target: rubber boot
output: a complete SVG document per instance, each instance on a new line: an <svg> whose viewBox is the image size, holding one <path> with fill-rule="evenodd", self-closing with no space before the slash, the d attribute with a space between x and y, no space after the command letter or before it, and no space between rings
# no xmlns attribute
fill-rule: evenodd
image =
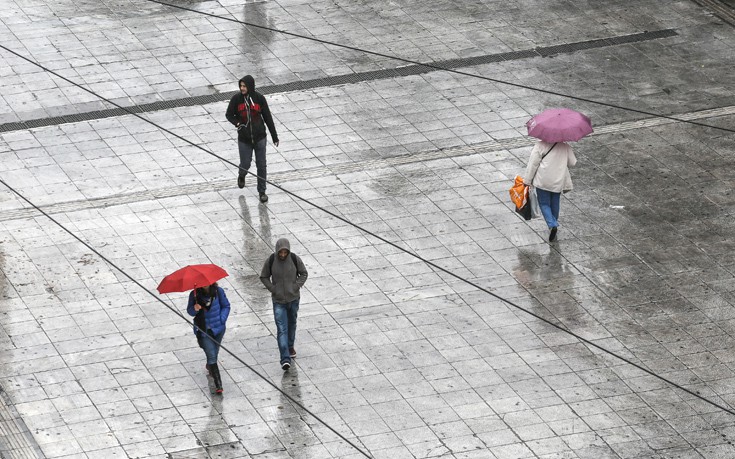
<svg viewBox="0 0 735 459"><path fill-rule="evenodd" d="M222 394L223 392L221 377L219 369L217 363L209 365L209 369L215 384L215 392L218 394Z"/></svg>

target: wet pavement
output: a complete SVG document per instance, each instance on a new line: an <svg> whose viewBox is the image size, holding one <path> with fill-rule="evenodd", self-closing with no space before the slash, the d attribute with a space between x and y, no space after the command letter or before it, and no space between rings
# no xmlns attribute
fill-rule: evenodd
<svg viewBox="0 0 735 459"><path fill-rule="evenodd" d="M733 244L734 133L502 84L498 80L732 129L735 113L735 84L730 76L735 53L735 29L707 9L691 1L554 3L450 2L176 2L192 12L146 1L104 4L7 0L0 12L0 44L58 73L56 77L0 48L0 178L124 271L124 275L3 186L0 198L0 457L70 458L722 458L735 456L735 295ZM562 105L590 114L597 132L574 146L579 162L572 172L576 190L563 197L559 241L549 245L542 221L523 222L512 210L507 191L514 176L523 171L533 140L524 136L526 119L545 108ZM233 306L221 358L225 396L215 396L190 326L151 294L162 277L185 264L210 262L223 266L231 275L221 282ZM226 105L217 94L232 91L247 72L264 88L310 81L308 90L280 88L267 95L279 131L280 147L268 146L269 178L289 192L269 186L269 203L259 204L253 176L239 191L234 167L209 153L237 162L234 128L223 118ZM257 277L279 237L287 237L311 274L302 294L294 367L285 374L279 367L270 296ZM485 78L432 70L396 76L405 63L202 15L197 10L422 62L454 62L460 71ZM114 106L58 77L67 78L122 106L171 102L136 116L98 113ZM184 312L186 293L161 296L173 309ZM221 101L195 105L192 97L211 94ZM660 37L620 38L666 30ZM581 45L604 37L604 46ZM486 57L513 52L500 62ZM361 74L352 84L338 78Z"/></svg>

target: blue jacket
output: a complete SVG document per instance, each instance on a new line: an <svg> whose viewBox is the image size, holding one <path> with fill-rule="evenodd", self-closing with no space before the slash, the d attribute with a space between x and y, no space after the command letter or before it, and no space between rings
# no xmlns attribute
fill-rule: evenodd
<svg viewBox="0 0 735 459"><path fill-rule="evenodd" d="M217 287L218 292L217 297L213 299L209 311L206 311L205 318L207 329L211 329L216 336L226 330L226 324L230 311L230 304L226 296L224 291L221 287ZM190 293L187 311L190 316L195 316L197 312L194 308L195 300L195 290ZM195 334L197 333L196 328L194 330Z"/></svg>

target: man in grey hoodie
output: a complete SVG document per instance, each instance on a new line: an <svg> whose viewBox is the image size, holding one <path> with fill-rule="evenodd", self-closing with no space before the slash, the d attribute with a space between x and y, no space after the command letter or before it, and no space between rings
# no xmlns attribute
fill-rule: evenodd
<svg viewBox="0 0 735 459"><path fill-rule="evenodd" d="M289 369L291 365L291 359L296 357L296 352L294 347L296 330L296 324L299 306L301 288L309 275L301 258L291 252L289 240L282 238L276 242L275 251L264 263L260 277L262 282L272 295L273 308L275 321L277 328L277 340L280 356L280 363L284 371Z"/></svg>

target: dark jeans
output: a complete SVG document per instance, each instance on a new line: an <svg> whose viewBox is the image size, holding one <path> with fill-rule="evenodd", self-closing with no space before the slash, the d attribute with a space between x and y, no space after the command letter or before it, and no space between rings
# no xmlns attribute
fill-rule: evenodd
<svg viewBox="0 0 735 459"><path fill-rule="evenodd" d="M258 179L257 180L257 191L262 194L266 192L266 181L267 177L266 166L266 147L267 139L263 138L254 145L238 141L238 145L240 158L240 165L239 175L242 176L246 175L245 171L249 170L254 152Z"/></svg>
<svg viewBox="0 0 735 459"><path fill-rule="evenodd" d="M224 330L218 335L213 335L209 329L209 335L217 342L214 342L210 339L206 337L202 337L201 345L204 350L206 356L207 364L212 365L217 363L219 348L226 330Z"/></svg>
<svg viewBox="0 0 735 459"><path fill-rule="evenodd" d="M537 188L536 189L539 206L542 214L549 228L554 228L558 226L558 222L560 207L560 199L561 193L553 192Z"/></svg>
<svg viewBox="0 0 735 459"><path fill-rule="evenodd" d="M277 340L280 356L280 363L291 361L289 349L294 346L296 331L296 327L300 298L288 303L281 303L273 302L274 317L277 328Z"/></svg>

